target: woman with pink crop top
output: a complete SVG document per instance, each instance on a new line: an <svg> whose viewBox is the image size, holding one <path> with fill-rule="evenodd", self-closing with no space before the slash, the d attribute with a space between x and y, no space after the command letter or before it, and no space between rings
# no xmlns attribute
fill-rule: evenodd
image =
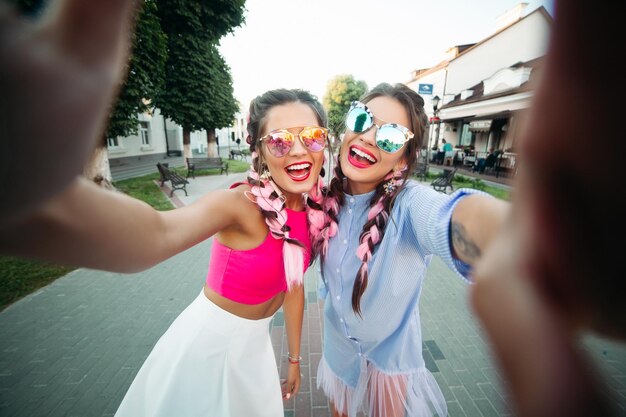
<svg viewBox="0 0 626 417"><path fill-rule="evenodd" d="M327 142L326 115L317 99L304 90L271 90L254 99L249 108L248 139L253 159L247 183L233 184L229 189L212 192L188 207L157 215L173 219L163 223L167 239L149 239L158 242L165 241L163 258L214 235L206 285L195 300L181 313L157 343L136 376L115 415L119 417L173 416L180 417L203 416L283 416L283 400L296 394L300 385L300 343L304 304L303 275L316 253L310 242L309 233L322 219L320 192L322 181L320 177ZM284 311L289 350L288 359L288 375L282 391L269 332L270 319L282 305Z"/></svg>

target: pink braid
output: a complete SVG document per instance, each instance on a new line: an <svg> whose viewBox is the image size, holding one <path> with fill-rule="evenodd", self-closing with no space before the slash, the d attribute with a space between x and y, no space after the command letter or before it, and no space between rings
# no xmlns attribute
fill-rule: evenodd
<svg viewBox="0 0 626 417"><path fill-rule="evenodd" d="M360 236L359 240L360 244L357 248L356 255L362 262L356 276L352 296L352 303L354 311L360 315L360 299L366 288L368 283L368 263L372 258L373 251L383 238L385 229L389 218L389 205L392 198L402 187L404 180L402 176L402 172L390 172L377 187L377 192L381 195L376 202L370 209L368 213L368 219Z"/></svg>
<svg viewBox="0 0 626 417"><path fill-rule="evenodd" d="M307 200L307 211L309 222L309 230L311 238L312 252L312 260L319 254L323 260L327 253L329 239L337 233L337 223L333 220L332 212L336 218L338 212L339 206L336 199L329 196L329 191L324 185L322 171L315 186L309 192ZM334 161L336 167L336 160L334 157L330 160ZM324 159L325 164L327 160L325 154Z"/></svg>
<svg viewBox="0 0 626 417"><path fill-rule="evenodd" d="M379 241L381 237L381 234L376 224L373 224L369 230L363 232L360 237L360 244L357 249L357 255L363 263L367 263L372 258L372 250ZM383 194L374 206L369 209L368 216L368 220L372 220L381 213L385 222L388 218L388 213L384 212L384 207L383 203L386 196Z"/></svg>
<svg viewBox="0 0 626 417"><path fill-rule="evenodd" d="M337 234L338 225L336 220L339 212L340 205L338 199L331 193L326 188L322 194L325 194L322 200L321 204L324 215L323 218L323 224L315 234L314 246L317 248L316 253L321 256L322 260L326 257L328 250L329 239Z"/></svg>
<svg viewBox="0 0 626 417"><path fill-rule="evenodd" d="M322 236L323 230L327 222L327 217L323 209L324 199L323 192L324 184L323 179L320 175L317 182L309 192L307 196L307 205L306 203L307 216L309 223L309 231L312 249L311 262L322 251L325 244L327 247L327 240L325 241Z"/></svg>
<svg viewBox="0 0 626 417"><path fill-rule="evenodd" d="M369 230L363 232L360 237L360 244L357 250L357 256L364 263L368 262L371 258L371 252L378 242L382 235L378 229L376 223L373 223ZM389 215L384 210L384 202L387 195L383 193L376 203L370 209L368 213L368 221L370 221L382 213L383 219L385 225ZM383 182L386 182L393 178L394 174L395 173L391 172L384 178Z"/></svg>
<svg viewBox="0 0 626 417"><path fill-rule="evenodd" d="M258 174L252 165L248 176L252 180L250 193L254 196L254 200L261 210L272 236L277 239L283 239L283 260L288 289L289 290L303 283L304 263L304 248L296 239L292 239L289 235L290 227L286 224L288 216L283 195L279 188L271 180L262 178Z"/></svg>

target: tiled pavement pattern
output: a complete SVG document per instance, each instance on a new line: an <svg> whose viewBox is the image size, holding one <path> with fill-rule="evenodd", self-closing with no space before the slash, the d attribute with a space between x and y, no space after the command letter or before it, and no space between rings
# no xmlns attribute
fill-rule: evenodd
<svg viewBox="0 0 626 417"><path fill-rule="evenodd" d="M74 416L79 417L112 416L136 373L156 341L174 319L199 293L206 273L211 240L208 240L144 272L127 275L83 269L77 270L0 312L0 417L19 416ZM451 274L438 259L434 259L428 274L421 301L425 357L448 402L449 417L507 416L511 413L502 384L489 354L489 350L467 304L467 286ZM295 399L287 401L285 416L330 416L327 400L316 387L316 372L321 354L321 301L317 300L315 270L311 268L306 277L306 306L302 345L302 387ZM607 391L626 417L626 347L590 337L583 342L601 370L609 387ZM242 177L232 175L191 180L189 199L179 198L185 204L206 190L224 186ZM286 346L282 311L272 321L272 337L281 373L284 377Z"/></svg>

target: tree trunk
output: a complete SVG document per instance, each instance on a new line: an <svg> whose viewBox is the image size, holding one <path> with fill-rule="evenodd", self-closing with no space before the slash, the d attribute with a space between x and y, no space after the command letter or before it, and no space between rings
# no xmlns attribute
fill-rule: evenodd
<svg viewBox="0 0 626 417"><path fill-rule="evenodd" d="M85 166L83 170L83 175L87 178L103 188L111 190L116 190L112 183L112 177L109 163L107 147L100 144L94 151L89 162Z"/></svg>
<svg viewBox="0 0 626 417"><path fill-rule="evenodd" d="M210 157L217 157L218 155L218 151L216 138L215 129L207 129L207 156Z"/></svg>
<svg viewBox="0 0 626 417"><path fill-rule="evenodd" d="M190 131L186 128L183 127L183 155L185 159L186 162L187 158L191 158L192 156L191 148L190 143Z"/></svg>

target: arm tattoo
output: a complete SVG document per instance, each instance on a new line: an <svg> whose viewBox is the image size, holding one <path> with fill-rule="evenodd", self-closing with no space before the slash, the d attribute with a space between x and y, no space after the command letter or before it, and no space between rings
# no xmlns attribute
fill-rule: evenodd
<svg viewBox="0 0 626 417"><path fill-rule="evenodd" d="M452 222L450 231L451 235L453 254L454 256L459 257L473 261L477 260L481 255L480 248L470 239L466 230L461 223Z"/></svg>

